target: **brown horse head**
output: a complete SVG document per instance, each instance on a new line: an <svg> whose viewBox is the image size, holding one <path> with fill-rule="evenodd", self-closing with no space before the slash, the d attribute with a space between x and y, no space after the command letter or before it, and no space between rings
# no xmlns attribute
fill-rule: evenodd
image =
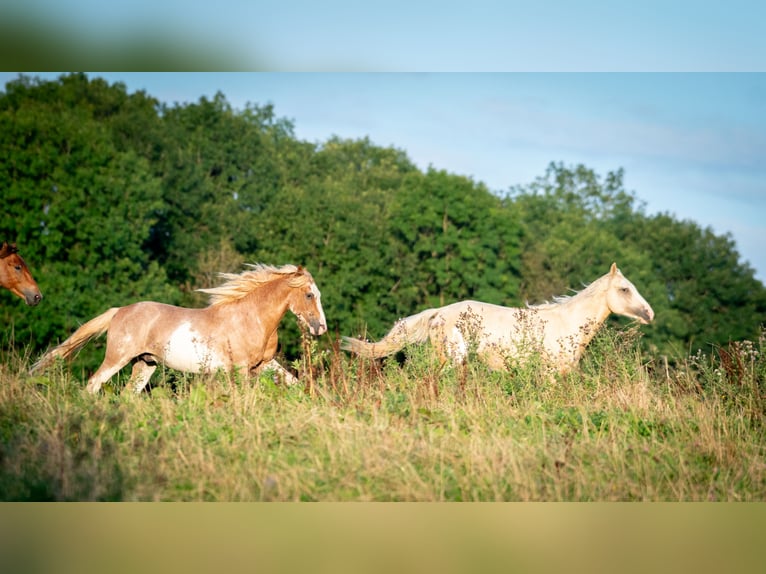
<svg viewBox="0 0 766 574"><path fill-rule="evenodd" d="M25 300L28 305L37 305L42 299L42 295L26 264L19 254L16 245L3 242L0 248L0 285Z"/></svg>

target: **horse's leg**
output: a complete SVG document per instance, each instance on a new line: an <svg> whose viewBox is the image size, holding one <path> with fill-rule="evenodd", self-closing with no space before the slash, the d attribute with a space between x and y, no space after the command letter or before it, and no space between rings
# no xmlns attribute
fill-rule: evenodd
<svg viewBox="0 0 766 574"><path fill-rule="evenodd" d="M103 384L123 368L128 362L110 362L105 359L101 366L99 368L89 379L86 388L87 391L94 394L98 392Z"/></svg>
<svg viewBox="0 0 766 574"><path fill-rule="evenodd" d="M299 380L278 363L276 359L273 359L259 366L256 370L256 372L261 372L270 370L274 370L274 379L275 383L282 382L288 386L291 386L299 382Z"/></svg>
<svg viewBox="0 0 766 574"><path fill-rule="evenodd" d="M101 386L124 367L130 360L132 356L126 355L123 349L118 349L118 346L111 342L108 334L107 341L107 345L104 359L98 370L90 377L86 388L88 392L95 394L100 390Z"/></svg>
<svg viewBox="0 0 766 574"><path fill-rule="evenodd" d="M455 325L448 336L446 321L441 314L434 317L429 326L429 339L433 348L436 350L441 366L451 360L456 364L463 364L467 356L467 345L460 330Z"/></svg>
<svg viewBox="0 0 766 574"><path fill-rule="evenodd" d="M147 357L140 357L136 359L133 365L129 385L136 394L140 393L146 386L157 367L157 363L149 356Z"/></svg>
<svg viewBox="0 0 766 574"><path fill-rule="evenodd" d="M263 362L254 369L255 374L270 370L274 370L274 382L278 384L282 382L288 386L296 384L299 380L283 367L273 358L277 350L278 340L278 336L276 330L269 339L264 350L264 356L269 357L273 357L269 361Z"/></svg>

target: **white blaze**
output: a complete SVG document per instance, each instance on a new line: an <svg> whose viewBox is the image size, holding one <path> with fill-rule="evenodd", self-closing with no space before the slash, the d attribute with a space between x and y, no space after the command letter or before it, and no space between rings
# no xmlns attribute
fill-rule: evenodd
<svg viewBox="0 0 766 574"><path fill-rule="evenodd" d="M317 300L317 305L320 311L320 324L326 326L327 324L323 308L321 304L321 294L318 288L314 282L311 286L311 291L314 295L316 302Z"/></svg>

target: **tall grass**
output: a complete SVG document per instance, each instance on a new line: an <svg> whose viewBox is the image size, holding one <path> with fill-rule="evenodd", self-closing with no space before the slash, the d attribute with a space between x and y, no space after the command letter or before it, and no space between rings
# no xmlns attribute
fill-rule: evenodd
<svg viewBox="0 0 766 574"><path fill-rule="evenodd" d="M516 368L510 373L491 372L477 361L458 367L440 365L427 346L406 349L407 361L370 362L306 344L304 358L293 365L302 375L302 387L277 387L267 376L252 382L236 376L184 376L159 370L149 391L137 396L123 391L124 380L114 380L97 396L87 395L78 373L62 365L40 377L26 375L31 359L6 350L0 365L0 497L4 500L288 501L517 501L766 500L766 365L764 337L684 359L673 367L640 354L637 331L607 329L594 338L578 370L563 379L549 379L536 368Z"/></svg>

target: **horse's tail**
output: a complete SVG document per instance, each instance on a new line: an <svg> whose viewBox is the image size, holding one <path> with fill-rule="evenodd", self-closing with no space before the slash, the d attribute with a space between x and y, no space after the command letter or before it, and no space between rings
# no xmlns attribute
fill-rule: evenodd
<svg viewBox="0 0 766 574"><path fill-rule="evenodd" d="M39 359L34 363L30 369L30 374L34 373L47 367L58 357L65 359L70 357L85 346L90 340L101 335L107 331L114 316L121 307L114 307L87 322L74 332L70 337L60 344L47 352Z"/></svg>
<svg viewBox="0 0 766 574"><path fill-rule="evenodd" d="M407 344L422 343L429 337L430 325L432 319L440 309L436 308L426 310L417 314L398 320L388 334L377 342L368 342L349 337L342 337L341 349L370 358L378 358L390 355L400 350Z"/></svg>

